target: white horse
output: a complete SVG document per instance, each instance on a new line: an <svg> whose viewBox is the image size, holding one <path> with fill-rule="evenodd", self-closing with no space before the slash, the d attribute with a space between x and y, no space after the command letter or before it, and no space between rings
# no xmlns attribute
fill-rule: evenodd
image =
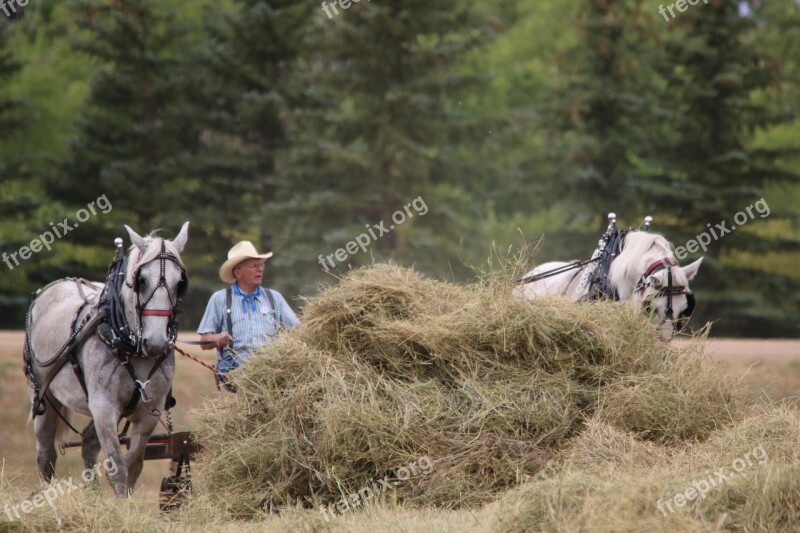
<svg viewBox="0 0 800 533"><path fill-rule="evenodd" d="M687 284L695 277L702 262L703 257L684 267L680 267L672 252L671 244L661 235L639 231L628 231L619 254L611 263L608 279L610 289L616 290L619 300L635 300L641 302L644 308L653 313L654 322L660 326L659 333L663 339L668 340L683 327L694 309L694 297ZM515 295L530 299L545 295L557 295L576 301L586 298L591 287L583 276L590 265L584 266L522 285L514 290ZM526 278L568 266L568 262L548 262L537 267L526 274Z"/></svg>
<svg viewBox="0 0 800 533"><path fill-rule="evenodd" d="M142 237L126 225L132 243L131 255L114 263L106 284L71 278L57 281L38 291L28 313L25 347L25 369L32 391L32 415L37 444L37 467L41 479L47 483L53 476L57 456L55 443L62 438L69 420L69 411L76 411L94 419L81 433L83 461L87 469L95 468L100 447L115 469L106 472L117 496L122 499L128 496L142 470L145 447L159 419L174 377L175 363L172 347L177 333L176 309L187 280L180 256L188 237L188 221L173 241L152 236ZM122 417L132 423L128 455L123 463L117 428Z"/></svg>

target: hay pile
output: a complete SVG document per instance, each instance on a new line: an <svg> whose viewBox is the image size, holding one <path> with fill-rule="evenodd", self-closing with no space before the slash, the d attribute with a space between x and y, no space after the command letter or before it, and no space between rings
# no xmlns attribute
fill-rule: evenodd
<svg viewBox="0 0 800 533"><path fill-rule="evenodd" d="M474 506L495 500L504 492L545 471L573 443L580 444L587 424L602 424L610 438L626 442L633 457L650 458L659 447L708 438L713 431L743 417L745 399L728 377L699 363L700 344L667 345L658 341L648 320L632 306L619 304L574 304L555 299L526 302L511 298L509 283L494 278L466 287L428 279L411 270L389 265L378 265L352 272L338 284L307 303L301 328L283 336L238 372L239 395L213 401L202 411L197 433L206 450L195 476L198 486L230 516L244 518L258 515L266 504L315 506L334 503L384 479L392 488L380 495L414 504L455 507ZM424 457L433 460L431 469L412 468Z"/></svg>
<svg viewBox="0 0 800 533"><path fill-rule="evenodd" d="M675 446L664 446L638 440L630 433L618 430L598 421L591 421L581 436L573 441L564 453L565 460L545 475L509 492L488 508L484 530L496 532L553 531L605 531L624 532L647 531L751 531L796 532L800 523L800 451L800 416L794 407L758 406L741 422L712 432L707 440ZM675 495L680 493L693 499L676 500ZM706 492L686 492L698 486ZM704 486L700 482L713 481Z"/></svg>

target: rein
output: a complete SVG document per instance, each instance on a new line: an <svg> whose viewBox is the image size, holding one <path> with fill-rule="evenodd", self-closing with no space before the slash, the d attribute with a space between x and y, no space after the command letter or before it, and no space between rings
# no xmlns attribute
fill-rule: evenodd
<svg viewBox="0 0 800 533"><path fill-rule="evenodd" d="M517 279L515 283L525 284L537 281L551 277L576 269L580 268L588 264L599 260L599 258L573 262L570 264L542 273L535 274Z"/></svg>
<svg viewBox="0 0 800 533"><path fill-rule="evenodd" d="M172 348L177 352L195 362L201 365L209 370L214 374L217 390L220 390L220 374L218 370L212 366L186 352L173 344ZM206 344L205 342L201 341L179 341L186 344L193 344L197 345Z"/></svg>

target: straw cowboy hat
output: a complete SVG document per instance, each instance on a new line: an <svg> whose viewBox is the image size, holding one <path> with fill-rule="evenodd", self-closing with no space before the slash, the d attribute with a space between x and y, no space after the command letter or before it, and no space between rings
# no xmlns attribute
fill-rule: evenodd
<svg viewBox="0 0 800 533"><path fill-rule="evenodd" d="M219 270L219 277L224 283L233 284L236 280L233 274L233 269L240 263L248 259L263 259L263 262L272 257L273 253L259 254L253 244L249 241L240 241L231 248L228 253L228 259L222 265Z"/></svg>

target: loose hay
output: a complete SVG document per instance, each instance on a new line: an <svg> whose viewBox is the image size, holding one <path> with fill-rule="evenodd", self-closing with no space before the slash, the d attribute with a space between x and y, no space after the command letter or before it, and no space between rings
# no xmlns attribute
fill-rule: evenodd
<svg viewBox="0 0 800 533"><path fill-rule="evenodd" d="M740 417L744 401L736 388L692 361L698 356L657 341L652 325L634 306L616 303L575 304L554 298L528 302L511 298L509 284L494 277L467 287L427 279L412 270L388 265L378 265L351 272L337 285L307 302L301 328L282 336L238 372L239 396L215 400L202 412L198 435L206 450L195 480L232 517L254 517L267 506L330 504L385 477L394 487L380 496L413 504L455 507L483 504L541 472L583 429L592 417L632 435L666 443L699 440ZM396 470L424 457L434 460L432 471L402 480L394 478Z"/></svg>
<svg viewBox="0 0 800 533"><path fill-rule="evenodd" d="M748 531L795 532L800 524L800 462L800 416L796 410L784 407L764 406L753 409L746 419L737 424L712 432L706 441L668 447L646 442L637 442L634 436L593 420L584 434L570 445L565 452L566 460L543 476L507 493L486 509L494 518L484 524L484 531L500 532L555 531L604 531L627 532L650 531ZM709 488L707 492L679 506L671 499L690 488L699 480L707 479L721 468L733 475ZM765 453L761 460L744 463L741 471L735 472L732 465L746 457L757 447ZM641 446L646 446L653 452L649 461L641 455ZM589 440L599 441L598 450L587 445ZM672 501L672 510L666 506L665 501Z"/></svg>

